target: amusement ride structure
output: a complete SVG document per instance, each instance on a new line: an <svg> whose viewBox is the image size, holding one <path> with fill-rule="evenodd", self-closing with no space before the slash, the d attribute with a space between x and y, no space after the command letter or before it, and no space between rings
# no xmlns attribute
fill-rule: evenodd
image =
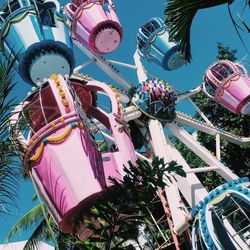
<svg viewBox="0 0 250 250"><path fill-rule="evenodd" d="M137 37L137 48L134 55L135 65L112 61L100 56L118 48L122 38L122 30L112 0L75 0L63 7L55 0L10 0L1 5L0 18L1 50L7 56L18 56L16 70L25 81L33 86L26 99L15 108L11 121L14 131L14 135L22 145L24 153L21 157L25 168L32 178L36 190L43 198L51 214L61 230L65 233L77 233L80 238L86 238L88 234L83 221L79 221L79 217L83 212L85 206L112 185L107 177L111 176L121 179L124 175L123 167L129 161L135 163L137 158L151 162L151 156L159 156L164 158L165 162L176 161L183 167L187 177L175 176L171 182L166 178L166 188L158 194L163 204L176 249L180 249L180 236L186 235L187 241L191 239L193 249L250 249L250 183L247 177L240 178L220 161L220 138L245 147L250 147L250 137L242 137L234 135L212 125L205 115L195 106L205 122L197 120L186 114L176 111L176 103L191 97L201 91L205 92L208 97L219 103L232 112L246 115L250 114L250 83L246 69L240 64L225 60L219 61L209 67L204 75L204 83L196 88L182 94L177 94L174 88L163 81L149 78L143 66L143 60L155 62L166 70L176 70L185 63L178 46L168 40L168 30L161 18L152 18L139 29ZM165 133L165 128L182 142L206 163L208 167L191 168L170 140L169 135ZM121 90L79 73L90 63L96 64L120 86ZM216 157L212 154L184 129L183 124L216 137ZM225 180L225 184L208 193L195 174L208 171L214 171ZM136 70L139 83L134 86L115 69L114 64ZM75 67L73 45L78 47L91 60ZM109 112L100 105L102 94L112 102ZM96 134L107 144L106 152L100 152ZM147 149L147 155L141 153L142 148ZM186 232L192 227L192 235ZM70 152L70 156L64 152Z"/></svg>

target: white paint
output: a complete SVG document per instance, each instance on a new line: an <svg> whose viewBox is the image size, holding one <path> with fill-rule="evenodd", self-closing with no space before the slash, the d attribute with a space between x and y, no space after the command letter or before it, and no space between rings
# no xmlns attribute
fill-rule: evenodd
<svg viewBox="0 0 250 250"><path fill-rule="evenodd" d="M221 138L223 138L225 140L241 146L250 147L250 137L244 137L235 135L218 128L215 127L211 125L209 125L205 123L195 119L189 115L178 112L177 113L176 120L174 120L178 123L190 126L203 132L207 134L212 135L220 134Z"/></svg>
<svg viewBox="0 0 250 250"><path fill-rule="evenodd" d="M165 192L167 197L167 199L171 213L174 228L175 232L179 235L183 233L190 225L186 223L188 214L184 211L187 211L183 204L181 203L181 199L179 191L180 185L175 180L172 176L166 173L167 177L171 178L171 183L166 176L164 180L166 184L165 188ZM160 122L156 120L150 120L148 125L149 127L151 138L151 142L156 156L163 157L165 163L175 160L179 163L180 155L178 155L174 152L170 153L168 144L165 138L165 134L162 126ZM185 199L192 204L193 197L192 196L192 191L193 185L199 183L197 178L196 183L192 182L192 179L187 176L185 185L185 189L191 191L187 193L183 192ZM196 202L200 201L204 197L197 197ZM208 194L204 189L204 195Z"/></svg>
<svg viewBox="0 0 250 250"><path fill-rule="evenodd" d="M148 78L147 74L142 64L140 56L137 50L136 49L134 56L133 55L135 63L135 64L137 68L137 74L139 83L141 83L145 82Z"/></svg>
<svg viewBox="0 0 250 250"><path fill-rule="evenodd" d="M30 75L33 82L36 83L41 81L45 78L53 74L63 74L61 75L69 74L70 70L70 66L68 62L63 56L56 54L46 54L46 55L39 57L32 65L30 71Z"/></svg>
<svg viewBox="0 0 250 250"><path fill-rule="evenodd" d="M18 22L14 24L13 25L12 23L13 27L19 35L19 36L22 40L24 45L24 49L26 49L30 46L35 43L40 42L39 37L38 38L35 28L34 30L34 26L29 16L28 16L20 22Z"/></svg>
<svg viewBox="0 0 250 250"><path fill-rule="evenodd" d="M67 44L66 34L64 30L64 28L65 24L63 22L59 21L56 22L57 27L51 27L51 28L53 35L55 41L59 41L65 44Z"/></svg>
<svg viewBox="0 0 250 250"><path fill-rule="evenodd" d="M126 90L130 89L132 86L133 85L120 74L116 72L113 68L109 66L108 62L105 61L97 55L85 47L80 43L78 41L74 40L74 44L83 52L90 58L93 59L97 66L99 67L109 76L116 82Z"/></svg>
<svg viewBox="0 0 250 250"><path fill-rule="evenodd" d="M168 124L167 127L171 132L171 133L179 139L189 148L204 161L210 166L215 166L219 168L216 172L227 181L232 181L230 180L238 179L238 176L233 173L229 168L225 166L219 161L204 147L197 141L186 131L182 128L180 128L176 125L172 123L173 124Z"/></svg>
<svg viewBox="0 0 250 250"><path fill-rule="evenodd" d="M4 245L0 245L0 250L19 250L23 249L25 245L28 242L26 241L18 241L20 242L15 242L6 244ZM38 248L36 247L35 246L34 250L54 250L54 247L51 246L43 242L39 242Z"/></svg>

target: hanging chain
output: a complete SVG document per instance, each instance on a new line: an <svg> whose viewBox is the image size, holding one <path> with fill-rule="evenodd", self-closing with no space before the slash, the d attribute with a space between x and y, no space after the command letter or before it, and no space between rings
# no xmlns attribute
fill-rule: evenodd
<svg viewBox="0 0 250 250"><path fill-rule="evenodd" d="M66 80L67 86L72 96L73 100L74 107L76 112L79 117L80 120L89 136L89 137L94 144L96 147L97 145L97 144L95 140L94 134L92 132L91 126L93 123L87 116L83 108L80 100L68 77L66 77Z"/></svg>

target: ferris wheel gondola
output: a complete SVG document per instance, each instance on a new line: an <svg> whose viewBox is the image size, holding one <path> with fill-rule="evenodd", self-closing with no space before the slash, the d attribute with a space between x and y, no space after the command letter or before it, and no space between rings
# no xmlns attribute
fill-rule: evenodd
<svg viewBox="0 0 250 250"><path fill-rule="evenodd" d="M175 103L177 96L174 89L169 85L163 81L158 81L155 79L151 79L137 86L138 87L130 90L135 93L131 93L132 97L131 101L132 105L134 105L139 108L139 110L145 115L144 120L146 121L151 118L156 119L163 122L172 122L175 118Z"/></svg>
<svg viewBox="0 0 250 250"><path fill-rule="evenodd" d="M160 18L152 18L139 29L137 37L137 50L134 57L135 65L109 60L99 55L114 51L120 44L122 37L122 30L112 0L74 0L65 7L67 18L57 0L8 0L1 6L0 27L2 50L6 55L19 55L18 64L18 72L25 81L36 85L14 112L11 121L13 135L17 138L23 147L22 161L42 196L50 212L62 231L66 233L77 233L81 240L89 235L82 217L84 209L91 204L99 194L105 194L107 188L111 187L110 176L121 180L125 174L123 168L129 160L134 164L137 157L151 164L153 155L163 157L166 164L172 160L183 166L186 177L168 174L169 180L165 179L165 189L160 191L170 228L178 250L180 241L176 239L185 232L193 219L193 249L228 249L249 246L249 227L243 223L233 223L230 213L236 218L241 217L249 223L249 183L246 179L236 180L238 177L220 161L220 137L241 146L249 147L249 138L233 135L213 126L199 108L194 106L206 123L194 119L188 115L176 111L176 103L199 92L201 87L176 95L176 91L164 81L152 77L148 78L141 61L143 57L158 64L168 71L180 68L185 62L178 45L170 41L167 27ZM246 70L242 65L226 61L219 61L211 66L206 72L203 85L204 93L236 114L250 114L250 86ZM95 63L116 82L130 93L119 92L113 87L77 73L91 63ZM208 166L191 168L169 138L168 133L176 137L204 161ZM205 188L195 174L207 171L214 171L228 182L208 194ZM185 130L185 125L216 137L216 157L198 142L195 137ZM75 68L73 75L74 59L71 37L91 60ZM114 64L137 70L139 86L135 87L119 73ZM100 95L106 96L111 104L108 111L104 110L103 99L98 99ZM128 105L123 113L122 101ZM104 151L100 150L103 143L105 144ZM126 124L130 121L131 129ZM71 35L68 28L71 24Z"/></svg>
<svg viewBox="0 0 250 250"><path fill-rule="evenodd" d="M52 73L63 74L71 74L73 70L75 61L72 47L72 43L66 22L66 18L57 0L39 0L35 1L29 0L8 0L1 6L0 23L1 51L6 55L18 56L17 68L20 75L26 82L33 84L40 82L45 78L48 78Z"/></svg>
<svg viewBox="0 0 250 250"><path fill-rule="evenodd" d="M164 23L160 18L156 17L151 19L144 23L142 27L139 30L137 36L137 46L140 56L145 57L148 61L152 61L161 66L166 70L175 70L181 67L185 62L184 58L181 53L178 45L173 42L169 42L169 36L167 27Z"/></svg>
<svg viewBox="0 0 250 250"><path fill-rule="evenodd" d="M125 174L123 168L129 161L135 163L136 159L128 128L124 121L122 107L119 98L114 89L103 83L77 76L69 79L72 88L76 91L82 112L86 113L86 119L90 119L87 127L87 121L83 122L75 105L75 99L68 87L67 81L60 75L54 75L35 90L16 108L11 119L14 134L24 149L24 154L22 158L26 171L30 174L37 188L41 194L51 214L60 228L65 233L77 233L81 239L87 236L84 221L80 221L84 208L94 200L100 193L104 194L108 187L113 186L108 177L114 177L121 180ZM113 144L102 152L98 148L94 132L97 128L91 119L95 119L107 129L113 139ZM111 102L111 113L106 113L95 105L97 92L106 94Z"/></svg>
<svg viewBox="0 0 250 250"><path fill-rule="evenodd" d="M73 36L80 42L89 48L93 51L98 54L104 54L109 53L115 50L119 45L121 41L122 37L122 29L117 16L114 9L114 5L112 0L74 0L73 2L66 5L65 10L68 16L71 21L71 28Z"/></svg>
<svg viewBox="0 0 250 250"><path fill-rule="evenodd" d="M249 249L250 245L250 183L247 177L240 178L242 179L235 180L221 186L210 192L208 196L202 201L193 209L192 214L196 218L193 227L193 249L197 250L206 249L220 249L245 250Z"/></svg>
<svg viewBox="0 0 250 250"><path fill-rule="evenodd" d="M250 113L250 82L249 77L247 71L243 65L226 60L222 60L215 63L207 69L204 78L203 89L207 96L213 100L217 102L232 112L245 115Z"/></svg>

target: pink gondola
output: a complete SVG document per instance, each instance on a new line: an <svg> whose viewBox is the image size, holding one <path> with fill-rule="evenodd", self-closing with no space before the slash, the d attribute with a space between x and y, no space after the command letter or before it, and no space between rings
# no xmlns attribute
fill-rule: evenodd
<svg viewBox="0 0 250 250"><path fill-rule="evenodd" d="M114 5L112 0L74 0L73 2L66 5L65 11L72 23L72 31L73 35L77 40L83 44L88 47L96 53L101 54L109 53L115 50L119 45L121 41L122 37L122 29L117 16L114 10Z"/></svg>
<svg viewBox="0 0 250 250"><path fill-rule="evenodd" d="M217 62L208 68L205 74L204 78L203 89L206 94L212 99L219 103L226 108L231 111L237 114L250 114L250 81L246 69L240 64L236 63L226 60L222 60Z"/></svg>
<svg viewBox="0 0 250 250"><path fill-rule="evenodd" d="M81 238L86 237L86 232L83 221L79 221L87 204L90 204L99 194L104 192L108 187L112 185L108 179L109 175L120 179L124 176L123 167L129 160L135 163L136 159L132 142L131 142L128 130L123 120L123 116L121 105L117 99L116 95L108 85L95 81L86 82L75 78L70 80L71 84L77 93L83 110L90 116L94 117L99 124L103 124L109 131L114 140L114 146L115 150L106 152L99 152L93 135L91 131L91 126L95 123L84 123L80 120L73 102L75 99L69 89L66 80L61 76L55 75L33 93L20 105L16 109L12 118L12 124L21 123L25 120L29 125L26 131L22 126L22 131L16 131L19 141L23 144L25 151L23 159L24 165L31 175L37 188L43 197L50 212L62 231L66 233L78 233ZM94 96L96 91L104 93L109 97L112 104L112 111L109 115L95 106L95 100Z"/></svg>

